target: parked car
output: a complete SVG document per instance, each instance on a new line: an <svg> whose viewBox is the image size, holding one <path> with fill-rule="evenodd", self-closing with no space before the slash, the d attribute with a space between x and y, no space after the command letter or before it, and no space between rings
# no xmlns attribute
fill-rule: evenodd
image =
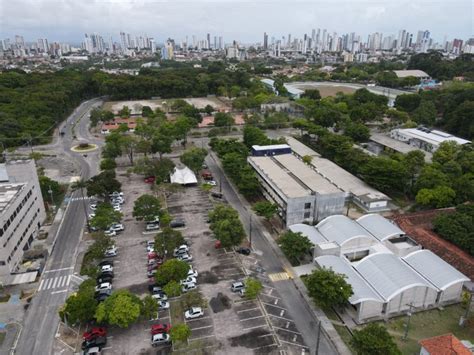
<svg viewBox="0 0 474 355"><path fill-rule="evenodd" d="M189 276L185 279L180 281L181 285L186 285L184 284L192 283L196 284L197 283L197 279L193 276Z"/></svg>
<svg viewBox="0 0 474 355"><path fill-rule="evenodd" d="M105 266L101 266L100 269L101 272L113 271L113 266L109 265L103 265Z"/></svg>
<svg viewBox="0 0 474 355"><path fill-rule="evenodd" d="M156 271L159 267L160 265L156 263L154 264L147 265L147 271Z"/></svg>
<svg viewBox="0 0 474 355"><path fill-rule="evenodd" d="M182 292L186 293L187 292L191 290L196 289L197 287L195 283L186 283L182 285Z"/></svg>
<svg viewBox="0 0 474 355"><path fill-rule="evenodd" d="M151 333L152 335L156 334L165 333L169 333L171 326L170 324L156 324L151 326Z"/></svg>
<svg viewBox="0 0 474 355"><path fill-rule="evenodd" d="M113 281L113 277L109 276L98 276L96 279L98 285L100 285L100 284L108 282L109 283Z"/></svg>
<svg viewBox="0 0 474 355"><path fill-rule="evenodd" d="M245 286L243 282L240 281L232 283L231 287L231 291L233 292L237 292L244 288L245 288Z"/></svg>
<svg viewBox="0 0 474 355"><path fill-rule="evenodd" d="M169 309L170 306L168 301L162 300L160 300L156 303L158 303L158 308L161 309Z"/></svg>
<svg viewBox="0 0 474 355"><path fill-rule="evenodd" d="M82 354L85 355L100 355L101 349L100 347L90 347L92 348L86 349L84 350Z"/></svg>
<svg viewBox="0 0 474 355"><path fill-rule="evenodd" d="M117 235L117 232L114 230L108 229L104 231L104 235L112 237Z"/></svg>
<svg viewBox="0 0 474 355"><path fill-rule="evenodd" d="M148 290L152 293L159 292L157 291L162 291L162 287L155 283L151 284L148 285Z"/></svg>
<svg viewBox="0 0 474 355"><path fill-rule="evenodd" d="M147 270L147 277L150 278L154 277L156 272L156 270L154 269L150 270Z"/></svg>
<svg viewBox="0 0 474 355"><path fill-rule="evenodd" d="M223 194L219 192L212 192L211 195L212 197L221 199L223 198Z"/></svg>
<svg viewBox="0 0 474 355"><path fill-rule="evenodd" d="M157 300L161 300L166 301L168 299L167 295L163 292L162 291L157 293L152 294L152 298L156 299Z"/></svg>
<svg viewBox="0 0 474 355"><path fill-rule="evenodd" d="M146 183L152 184L154 183L156 179L155 176L149 176L145 178L144 181Z"/></svg>
<svg viewBox="0 0 474 355"><path fill-rule="evenodd" d="M147 241L147 251L148 253L153 252L154 252L154 241Z"/></svg>
<svg viewBox="0 0 474 355"><path fill-rule="evenodd" d="M112 257L117 256L117 248L114 246L107 248L104 254L105 257Z"/></svg>
<svg viewBox="0 0 474 355"><path fill-rule="evenodd" d="M186 253L187 254L182 254L177 256L177 259L182 261L191 262L193 260L192 256Z"/></svg>
<svg viewBox="0 0 474 355"><path fill-rule="evenodd" d="M96 210L97 208L97 204L93 203L94 204L90 204L90 206L89 206L91 210Z"/></svg>
<svg viewBox="0 0 474 355"><path fill-rule="evenodd" d="M204 315L204 313L201 307L192 307L186 311L185 314L185 318L188 319L192 319L200 317Z"/></svg>
<svg viewBox="0 0 474 355"><path fill-rule="evenodd" d="M181 254L186 254L188 252L189 248L188 246L183 244L178 247L174 249L174 256L183 255Z"/></svg>
<svg viewBox="0 0 474 355"><path fill-rule="evenodd" d="M204 184L212 186L217 186L217 185L216 181L212 180L208 180L210 181L205 181Z"/></svg>
<svg viewBox="0 0 474 355"><path fill-rule="evenodd" d="M188 272L188 276L192 276L196 278L198 277L198 272L191 267Z"/></svg>
<svg viewBox="0 0 474 355"><path fill-rule="evenodd" d="M148 231L159 230L160 228L160 227L159 223L148 223L145 228L147 232Z"/></svg>
<svg viewBox="0 0 474 355"><path fill-rule="evenodd" d="M116 197L112 199L112 204L124 204L125 200L122 196L118 196L120 197Z"/></svg>
<svg viewBox="0 0 474 355"><path fill-rule="evenodd" d="M95 287L95 290L96 292L104 290L111 290L112 288L112 284L109 282L104 282Z"/></svg>
<svg viewBox="0 0 474 355"><path fill-rule="evenodd" d="M106 293L99 293L95 295L95 299L96 299L98 303L100 303L104 301L109 297L110 297L110 294Z"/></svg>
<svg viewBox="0 0 474 355"><path fill-rule="evenodd" d="M109 228L109 230L113 230L117 232L125 231L124 230L124 225L121 223L116 223L112 224Z"/></svg>
<svg viewBox="0 0 474 355"><path fill-rule="evenodd" d="M185 223L184 220L178 219L176 219L170 222L170 227L173 228L178 228L185 227Z"/></svg>
<svg viewBox="0 0 474 355"><path fill-rule="evenodd" d="M101 277L109 277L113 278L114 276L114 275L113 271L105 271L101 272L98 276L98 278Z"/></svg>
<svg viewBox="0 0 474 355"><path fill-rule="evenodd" d="M114 191L114 193L113 191L110 195L109 193L109 197L114 198L119 197L123 197L123 192Z"/></svg>
<svg viewBox="0 0 474 355"><path fill-rule="evenodd" d="M97 337L87 341L88 340L83 341L81 348L83 350L85 350L93 347L97 347L101 348L105 346L107 342L107 338L105 337Z"/></svg>
<svg viewBox="0 0 474 355"><path fill-rule="evenodd" d="M119 212L123 211L122 210L120 205L114 205L113 207L114 211Z"/></svg>
<svg viewBox="0 0 474 355"><path fill-rule="evenodd" d="M154 260L158 258L158 254L154 251L153 252L154 248L154 245L152 251L148 251L147 254L147 259L150 260ZM148 246L147 247L148 249Z"/></svg>
<svg viewBox="0 0 474 355"><path fill-rule="evenodd" d="M242 289L241 289L236 293L241 297L245 297L245 295L246 289L244 288Z"/></svg>
<svg viewBox="0 0 474 355"><path fill-rule="evenodd" d="M88 216L88 218L89 220L95 217L97 215L94 213L90 213Z"/></svg>
<svg viewBox="0 0 474 355"><path fill-rule="evenodd" d="M88 331L83 333L83 340L87 341L90 340L91 340L97 337L105 337L107 334L107 329L104 327L93 327L92 329Z"/></svg>
<svg viewBox="0 0 474 355"><path fill-rule="evenodd" d="M97 265L102 266L108 265L113 266L113 261L111 260L105 259L107 260L103 260Z"/></svg>
<svg viewBox="0 0 474 355"><path fill-rule="evenodd" d="M251 252L250 248L245 247L241 247L237 249L236 252L243 255L249 255Z"/></svg>
<svg viewBox="0 0 474 355"><path fill-rule="evenodd" d="M151 342L152 346L155 347L160 345L167 344L171 342L170 337L168 334L164 333L160 333L152 335Z"/></svg>

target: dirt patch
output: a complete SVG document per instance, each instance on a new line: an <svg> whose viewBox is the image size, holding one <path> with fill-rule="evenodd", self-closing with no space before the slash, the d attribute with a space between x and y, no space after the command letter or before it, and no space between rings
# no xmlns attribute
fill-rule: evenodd
<svg viewBox="0 0 474 355"><path fill-rule="evenodd" d="M229 341L232 347L236 347L257 348L262 346L262 340L266 338L272 338L269 331L261 328L257 328L247 333L234 337L230 338ZM273 339L270 340L273 342Z"/></svg>
<svg viewBox="0 0 474 355"><path fill-rule="evenodd" d="M149 283L140 283L142 284L138 284L132 285L126 288L132 293L135 294L143 294L148 292L148 287Z"/></svg>
<svg viewBox="0 0 474 355"><path fill-rule="evenodd" d="M206 272L201 272L198 277L198 279L199 283L216 284L219 282L217 275L215 273L208 271L204 271Z"/></svg>
<svg viewBox="0 0 474 355"><path fill-rule="evenodd" d="M211 298L209 304L213 312L216 313L221 312L227 309L231 309L231 300L225 295L220 292L219 292L216 297Z"/></svg>

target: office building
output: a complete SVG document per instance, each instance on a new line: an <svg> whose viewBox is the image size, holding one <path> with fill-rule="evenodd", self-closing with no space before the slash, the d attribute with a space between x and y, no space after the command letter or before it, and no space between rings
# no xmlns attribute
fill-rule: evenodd
<svg viewBox="0 0 474 355"><path fill-rule="evenodd" d="M0 284L8 284L12 278L12 274L17 270L22 260L23 252L29 249L33 241L38 235L40 227L46 217L43 200L40 189L38 178L34 161L30 160L10 162L4 164L0 164Z"/></svg>

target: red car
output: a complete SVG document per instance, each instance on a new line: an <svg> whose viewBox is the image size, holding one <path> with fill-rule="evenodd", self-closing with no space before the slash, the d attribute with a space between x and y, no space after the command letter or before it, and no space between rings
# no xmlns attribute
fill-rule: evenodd
<svg viewBox="0 0 474 355"><path fill-rule="evenodd" d="M148 256L148 260L156 259L158 256L159 255L155 252L149 252L147 256Z"/></svg>
<svg viewBox="0 0 474 355"><path fill-rule="evenodd" d="M157 325L152 325L151 330L151 334L153 335L161 333L168 333L171 328L171 325L169 324L155 324Z"/></svg>
<svg viewBox="0 0 474 355"><path fill-rule="evenodd" d="M98 337L106 337L107 333L107 332L106 328L102 327L93 327L92 329L84 333L83 334L83 339L86 341L90 341Z"/></svg>
<svg viewBox="0 0 474 355"><path fill-rule="evenodd" d="M147 177L144 179L145 183L148 183L153 184L155 181L155 176L151 176Z"/></svg>

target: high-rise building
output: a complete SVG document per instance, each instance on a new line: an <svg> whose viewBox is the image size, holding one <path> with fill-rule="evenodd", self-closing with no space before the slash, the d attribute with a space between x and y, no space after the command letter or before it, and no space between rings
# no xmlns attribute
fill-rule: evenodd
<svg viewBox="0 0 474 355"><path fill-rule="evenodd" d="M156 53L156 44L154 38L150 38L149 40L151 53L153 54Z"/></svg>
<svg viewBox="0 0 474 355"><path fill-rule="evenodd" d="M265 50L269 49L268 48L268 36L266 32L264 32L263 48Z"/></svg>
<svg viewBox="0 0 474 355"><path fill-rule="evenodd" d="M211 48L211 42L210 35L211 34L207 33L207 43L206 48L209 49Z"/></svg>
<svg viewBox="0 0 474 355"><path fill-rule="evenodd" d="M44 38L37 40L37 44L39 52L43 53L47 53L49 51L49 47L48 40Z"/></svg>
<svg viewBox="0 0 474 355"><path fill-rule="evenodd" d="M222 36L219 36L219 45L218 49L220 50L224 49L224 45L223 38Z"/></svg>

